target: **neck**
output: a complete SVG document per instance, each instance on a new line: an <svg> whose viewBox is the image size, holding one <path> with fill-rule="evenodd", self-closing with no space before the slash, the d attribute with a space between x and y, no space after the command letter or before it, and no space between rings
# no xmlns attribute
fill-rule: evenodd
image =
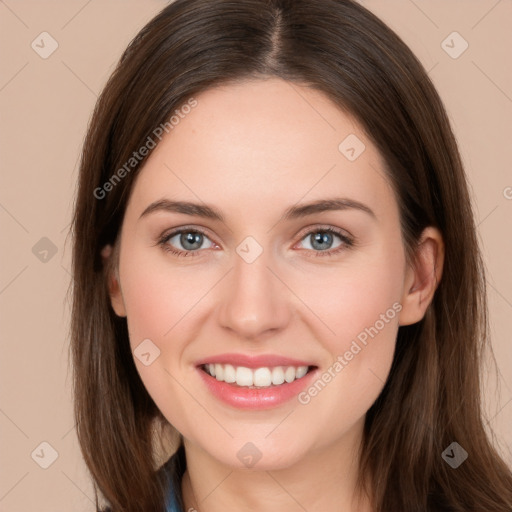
<svg viewBox="0 0 512 512"><path fill-rule="evenodd" d="M316 510L322 510L326 512L372 512L367 497L359 498L356 493L356 483L358 467L358 456L363 424L358 424L354 429L337 442L309 451L307 455L295 463L281 469L241 469L226 465L215 459L197 445L185 440L185 449L187 460L187 468L182 481L182 492L186 512L231 512L242 510L250 512L263 511L270 512Z"/></svg>

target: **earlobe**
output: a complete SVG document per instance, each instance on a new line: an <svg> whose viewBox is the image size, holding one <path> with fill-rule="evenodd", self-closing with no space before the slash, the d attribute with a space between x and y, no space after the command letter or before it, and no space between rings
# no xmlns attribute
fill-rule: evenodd
<svg viewBox="0 0 512 512"><path fill-rule="evenodd" d="M433 300L434 294L441 279L444 261L444 244L442 236L438 229L431 227L427 227L422 234L415 256L414 265L407 268L404 284L402 299L402 309L400 313L399 325L410 325L418 322L423 318L428 307Z"/></svg>
<svg viewBox="0 0 512 512"><path fill-rule="evenodd" d="M123 317L127 316L119 280L118 272L116 270L116 262L111 259L116 257L115 256L111 245L107 245L102 249L101 254L103 261L103 265L106 270L106 278L112 307L117 316Z"/></svg>

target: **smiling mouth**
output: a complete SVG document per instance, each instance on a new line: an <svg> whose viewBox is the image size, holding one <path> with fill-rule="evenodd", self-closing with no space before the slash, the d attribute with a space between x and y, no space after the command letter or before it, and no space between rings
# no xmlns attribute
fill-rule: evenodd
<svg viewBox="0 0 512 512"><path fill-rule="evenodd" d="M315 366L283 366L251 368L240 366L236 366L229 364L204 364L200 366L201 370L218 381L224 382L239 387L243 387L251 389L256 389L280 386L300 379L317 367Z"/></svg>

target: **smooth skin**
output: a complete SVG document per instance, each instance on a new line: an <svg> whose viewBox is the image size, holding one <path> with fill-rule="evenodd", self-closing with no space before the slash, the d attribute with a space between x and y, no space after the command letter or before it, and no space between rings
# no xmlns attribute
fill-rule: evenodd
<svg viewBox="0 0 512 512"><path fill-rule="evenodd" d="M421 321L441 278L444 250L442 235L432 226L423 232L414 266L407 266L400 229L398 203L386 177L380 154L355 119L341 110L321 92L276 78L240 82L210 89L197 96L198 105L156 146L134 183L121 228L119 266L108 282L115 314L127 317L132 351L148 337L160 351L159 357L147 367L135 356L134 360L145 387L167 419L184 437L188 468L182 483L186 507L205 512L257 511L276 512L323 511L372 512L367 499L357 503L354 491L359 447L365 415L382 390L392 364L398 327ZM240 410L225 404L208 392L195 366L200 359L223 353L276 354L308 361L324 373L363 330L372 326L395 304L402 305L400 310L307 405L293 399L276 408L257 411ZM320 199L345 198L365 204L376 216L355 208L320 212L301 218L282 220L285 209ZM224 221L161 210L140 216L152 202L164 199L210 205L222 213ZM190 253L186 257L174 255L157 242L162 236L179 227L203 229L207 233L192 250L175 236L165 243L168 247ZM351 133L366 145L361 155L351 162L337 147ZM250 235L264 251L251 264L239 255L236 249ZM312 236L330 226L355 240L349 247L335 234L319 249ZM250 469L236 456L245 443L252 443L261 453L261 459ZM105 260L112 255L110 245L103 250Z"/></svg>

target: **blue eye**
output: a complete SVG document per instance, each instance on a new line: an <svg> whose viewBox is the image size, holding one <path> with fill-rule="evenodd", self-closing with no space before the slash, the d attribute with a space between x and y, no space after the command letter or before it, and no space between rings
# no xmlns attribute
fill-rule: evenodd
<svg viewBox="0 0 512 512"><path fill-rule="evenodd" d="M157 243L165 250L179 257L194 257L202 247L205 240L210 240L210 246L205 248L212 248L214 244L203 231L197 229L185 228L181 228L163 236ZM308 252L312 251L315 256L332 256L354 245L354 240L338 230L330 227L325 228L316 228L308 232L301 240L309 240L311 248L307 248ZM336 237L342 241L335 248L331 248L333 241ZM181 245L182 249L177 248L170 243L173 239L177 239L172 243Z"/></svg>
<svg viewBox="0 0 512 512"><path fill-rule="evenodd" d="M320 249L318 250L314 250L314 256L331 256L336 254L345 249L352 247L354 243L353 239L333 228L316 228L308 233L302 240L306 239L310 241L310 246L314 249ZM341 241L335 248L331 248L333 241L337 236Z"/></svg>
<svg viewBox="0 0 512 512"><path fill-rule="evenodd" d="M207 238L206 234L201 231L193 229L181 229L164 236L159 242L163 249L172 253L178 256L190 256L188 255L196 256L192 253L200 249L203 244L205 238ZM175 249L172 245L169 244L175 237L184 250Z"/></svg>

